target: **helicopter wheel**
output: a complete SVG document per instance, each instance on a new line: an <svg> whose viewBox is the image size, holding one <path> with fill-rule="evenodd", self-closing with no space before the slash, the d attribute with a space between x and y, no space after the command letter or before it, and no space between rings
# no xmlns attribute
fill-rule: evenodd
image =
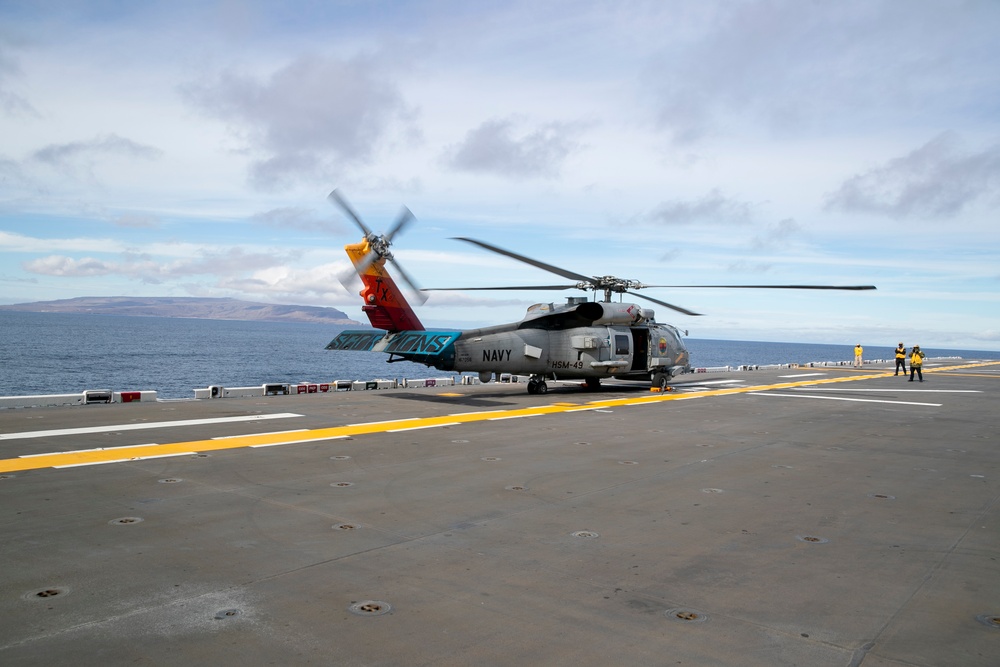
<svg viewBox="0 0 1000 667"><path fill-rule="evenodd" d="M527 392L532 395L538 393L538 382L533 380L529 380L527 387Z"/></svg>
<svg viewBox="0 0 1000 667"><path fill-rule="evenodd" d="M547 384L543 381L539 381L537 384L536 393L541 394L547 394Z"/></svg>
<svg viewBox="0 0 1000 667"><path fill-rule="evenodd" d="M596 390L600 388L601 380L597 377L589 377L584 380L587 390Z"/></svg>
<svg viewBox="0 0 1000 667"><path fill-rule="evenodd" d="M665 373L655 373L652 378L652 387L658 389L662 392L666 392L668 390L668 386L669 376Z"/></svg>

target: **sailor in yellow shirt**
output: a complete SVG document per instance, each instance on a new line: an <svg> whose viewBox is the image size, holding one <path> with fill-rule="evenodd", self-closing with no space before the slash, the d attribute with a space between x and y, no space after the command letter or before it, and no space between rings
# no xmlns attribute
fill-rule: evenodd
<svg viewBox="0 0 1000 667"><path fill-rule="evenodd" d="M913 382L914 372L919 376L919 381L922 382L922 362L925 356L923 352L920 349L919 345L915 345L912 349L910 364L910 376L909 381Z"/></svg>
<svg viewBox="0 0 1000 667"><path fill-rule="evenodd" d="M854 361L854 368L862 368L862 361L863 349L861 344L857 344L853 351L855 356Z"/></svg>
<svg viewBox="0 0 1000 667"><path fill-rule="evenodd" d="M905 378L906 375L906 365L905 367L906 349L901 341L895 351L895 360L896 364L895 373L897 377L901 368Z"/></svg>

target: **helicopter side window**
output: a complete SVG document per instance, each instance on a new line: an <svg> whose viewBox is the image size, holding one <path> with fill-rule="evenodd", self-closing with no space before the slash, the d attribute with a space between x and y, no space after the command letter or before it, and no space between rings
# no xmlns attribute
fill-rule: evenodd
<svg viewBox="0 0 1000 667"><path fill-rule="evenodd" d="M629 355L629 336L625 335L615 335L615 355Z"/></svg>

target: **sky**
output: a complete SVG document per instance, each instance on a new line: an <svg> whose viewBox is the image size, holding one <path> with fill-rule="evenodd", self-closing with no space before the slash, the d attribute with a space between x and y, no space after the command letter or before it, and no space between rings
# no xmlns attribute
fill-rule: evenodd
<svg viewBox="0 0 1000 667"><path fill-rule="evenodd" d="M453 239L471 237L583 275L612 275L654 285L784 284L877 285L867 292L653 288L638 292L700 313L696 318L636 299L694 338L803 342L1000 351L1000 39L1000 3L990 0L670 0L598 2L322 1L3 1L0 17L0 304L94 296L195 296L335 307L366 323L359 297L338 279L350 266L342 246L359 241L362 233L326 196L336 188L375 232L389 231L405 205L416 219L392 239L395 259L420 286L429 288L562 284L566 279ZM414 308L427 327L459 328L518 321L533 302L562 302L579 291L442 291Z"/></svg>

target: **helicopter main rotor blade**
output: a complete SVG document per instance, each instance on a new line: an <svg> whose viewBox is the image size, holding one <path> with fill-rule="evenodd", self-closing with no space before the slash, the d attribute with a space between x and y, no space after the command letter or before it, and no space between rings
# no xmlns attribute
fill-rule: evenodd
<svg viewBox="0 0 1000 667"><path fill-rule="evenodd" d="M807 285L644 285L641 287L664 288L719 288L742 289L802 289L825 290L876 290L876 286L870 285L843 286Z"/></svg>
<svg viewBox="0 0 1000 667"><path fill-rule="evenodd" d="M566 278L593 284L594 278L575 273L543 262L526 257L508 250L503 249L481 241L465 237L453 237L454 239L464 241L470 243L499 254L509 257Z"/></svg>
<svg viewBox="0 0 1000 667"><path fill-rule="evenodd" d="M701 316L702 314L656 299L648 296L642 295L632 292L625 291L624 293L634 297L646 300L666 307L681 313L692 316Z"/></svg>
<svg viewBox="0 0 1000 667"><path fill-rule="evenodd" d="M366 226L359 216L348 203L339 193L336 188L327 197L340 207L355 223L364 233L366 237L371 235L372 231Z"/></svg>
<svg viewBox="0 0 1000 667"><path fill-rule="evenodd" d="M574 289L578 287L577 283L570 285L555 285L511 286L487 287L444 288L423 288L423 291L472 291L495 290L551 290Z"/></svg>

